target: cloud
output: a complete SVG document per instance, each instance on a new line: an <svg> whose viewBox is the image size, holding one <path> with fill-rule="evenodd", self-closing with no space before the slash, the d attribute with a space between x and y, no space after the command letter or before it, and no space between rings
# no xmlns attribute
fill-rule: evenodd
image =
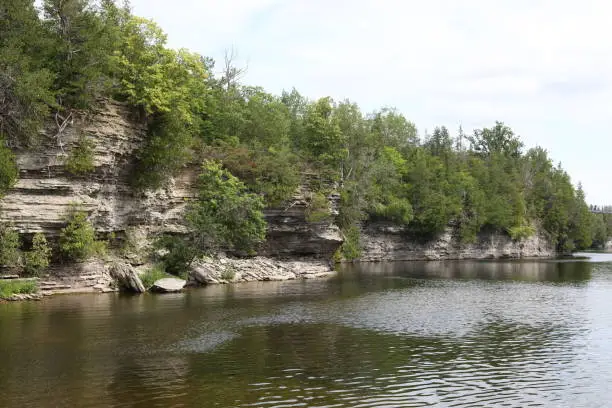
<svg viewBox="0 0 612 408"><path fill-rule="evenodd" d="M351 98L368 111L387 105L396 106L422 129L444 124L454 129L462 122L465 128L487 125L499 118L514 127L529 147L538 144L547 147L556 161L562 161L576 180L582 180L588 197L595 202L612 202L612 191L601 191L607 180L593 165L599 161L605 163L612 146L608 131L612 126L612 46L611 3L607 0L462 0L292 0L237 0L215 1L181 0L132 0L135 13L154 18L168 32L171 45L187 47L219 60L225 48L236 46L241 58L238 63L250 65L245 82L262 86L274 93L293 86L311 98L329 95L337 99Z"/></svg>

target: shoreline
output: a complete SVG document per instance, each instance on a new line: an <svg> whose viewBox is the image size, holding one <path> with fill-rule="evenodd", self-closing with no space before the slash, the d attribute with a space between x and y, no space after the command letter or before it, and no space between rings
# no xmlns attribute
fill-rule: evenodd
<svg viewBox="0 0 612 408"><path fill-rule="evenodd" d="M222 256L199 261L194 265L186 280L185 289L212 285L235 284L254 282L324 279L338 275L337 266L346 265L391 263L396 262L425 262L464 261L549 261L572 258L574 256L508 257L470 257L427 258L360 260L333 264L329 261L313 258L301 258L290 260L285 260L259 256L252 258L233 258ZM121 292L115 279L110 276L109 268L111 263L98 260L65 266L54 266L47 275L39 278L16 278L13 274L12 281L37 281L38 291L32 293L14 294L7 298L0 298L0 303L31 300L39 301L45 298L61 295L82 294L100 294ZM143 264L133 268L140 276L152 265Z"/></svg>

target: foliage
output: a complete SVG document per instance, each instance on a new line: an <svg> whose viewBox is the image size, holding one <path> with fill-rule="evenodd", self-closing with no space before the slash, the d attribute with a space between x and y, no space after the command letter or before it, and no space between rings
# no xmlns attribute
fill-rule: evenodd
<svg viewBox="0 0 612 408"><path fill-rule="evenodd" d="M66 169L71 173L75 175L81 175L86 174L94 170L94 142L84 135L80 135L75 148L71 150L65 164Z"/></svg>
<svg viewBox="0 0 612 408"><path fill-rule="evenodd" d="M21 266L21 256L19 235L17 231L5 225L0 224L0 266L4 266L10 268L17 268Z"/></svg>
<svg viewBox="0 0 612 408"><path fill-rule="evenodd" d="M186 222L191 232L184 237L163 237L158 244L171 249L164 258L168 272L179 273L198 255L223 248L248 254L264 236L263 205L280 206L292 196L300 185L310 184L313 195L307 212L310 221L333 220L351 240L345 252L352 254L359 223L382 221L400 225L418 239L430 239L450 227L463 242L473 242L482 229L504 232L516 239L526 238L534 224L549 234L561 252L603 244L612 234L609 218L591 214L583 193L560 166L554 166L545 150L538 147L524 151L523 143L510 127L500 121L466 135L461 127L455 137L444 125L419 135L416 125L391 106L367 114L355 103L324 97L310 101L294 89L277 96L239 82L245 69L233 66L232 54L226 58L222 76L215 77L213 60L185 50L168 48L164 32L152 21L133 15L128 6L118 7L112 0L42 0L42 14L37 11L33 0L4 0L0 8L0 198L15 182L19 175L11 149L35 146L44 120L54 113L63 117L76 108L90 109L101 98L112 98L126 103L147 132L132 172L134 187L142 190L159 188L188 165L205 162L198 184L199 194L186 213ZM64 232L62 253L69 258L89 257L97 243L85 217L77 216ZM76 175L92 171L94 139L82 137L67 161L67 168ZM339 215L332 220L323 191L340 194Z"/></svg>
<svg viewBox="0 0 612 408"><path fill-rule="evenodd" d="M10 189L15 183L17 179L18 175L18 169L17 169L14 156L10 149L6 145L0 137L0 198L2 198L8 189Z"/></svg>
<svg viewBox="0 0 612 408"><path fill-rule="evenodd" d="M9 298L13 295L18 294L31 294L37 292L39 288L37 282L30 280L10 279L5 280L0 280L0 298Z"/></svg>
<svg viewBox="0 0 612 408"><path fill-rule="evenodd" d="M266 224L262 212L264 205L261 197L248 191L244 184L221 166L218 162L210 161L205 161L202 166L202 171L198 179L198 197L190 204L186 214L186 220L189 231L186 237L162 237L158 243L158 247L165 249L166 253L162 257L168 273L177 274L186 270L196 257L212 253L221 248L236 251L250 253L265 237Z"/></svg>
<svg viewBox="0 0 612 408"><path fill-rule="evenodd" d="M228 281L232 281L235 277L236 271L230 266L228 266L221 274L221 278L224 280Z"/></svg>
<svg viewBox="0 0 612 408"><path fill-rule="evenodd" d="M198 196L188 210L186 219L193 233L193 237L199 248L212 249L222 247L237 250L251 251L259 242L264 240L266 224L263 217L263 211L264 205L261 197L248 191L245 185L238 179L216 162L207 161L202 164L202 171L198 179Z"/></svg>
<svg viewBox="0 0 612 408"><path fill-rule="evenodd" d="M169 113L157 117L149 127L150 136L145 146L139 154L136 170L133 174L132 182L135 187L141 189L161 187L168 178L176 174L189 160L191 156L190 148L192 141L192 137L185 125L175 113Z"/></svg>
<svg viewBox="0 0 612 408"><path fill-rule="evenodd" d="M93 225L87 220L87 213L75 207L73 207L67 217L67 226L61 230L59 241L59 248L61 253L64 258L72 261L83 261L97 255L104 255L106 252L106 242L102 241L96 240Z"/></svg>
<svg viewBox="0 0 612 408"><path fill-rule="evenodd" d="M50 263L52 250L48 244L45 235L41 233L37 233L33 235L32 246L30 251L25 252L24 257L24 271L29 275L37 276L48 267Z"/></svg>
<svg viewBox="0 0 612 408"><path fill-rule="evenodd" d="M361 254L361 250L360 231L357 226L352 226L344 231L344 241L340 249L341 257L346 260L351 261L355 260L359 258Z"/></svg>
<svg viewBox="0 0 612 408"><path fill-rule="evenodd" d="M46 65L45 53L49 47L46 33L33 2L29 0L5 0L0 5L0 84L0 138L11 145L32 144L37 141L38 132L54 104L55 94L52 88L54 74ZM4 155L0 155L0 163L5 163Z"/></svg>
<svg viewBox="0 0 612 408"><path fill-rule="evenodd" d="M140 277L143 284L146 289L149 289L157 280L173 276L167 273L166 274L163 264L155 264L150 268L145 271Z"/></svg>
<svg viewBox="0 0 612 408"><path fill-rule="evenodd" d="M310 195L309 200L308 206L306 210L306 220L309 222L322 222L330 219L331 215L330 211L328 198L321 192L315 192Z"/></svg>
<svg viewBox="0 0 612 408"><path fill-rule="evenodd" d="M166 272L179 276L187 271L194 259L201 254L201 250L189 241L190 237L183 237L167 235L163 235L155 241L155 246L158 250L160 260Z"/></svg>
<svg viewBox="0 0 612 408"><path fill-rule="evenodd" d="M514 226L509 228L508 233L513 240L523 240L530 237L534 235L536 231L534 227L530 225L522 225L520 226Z"/></svg>

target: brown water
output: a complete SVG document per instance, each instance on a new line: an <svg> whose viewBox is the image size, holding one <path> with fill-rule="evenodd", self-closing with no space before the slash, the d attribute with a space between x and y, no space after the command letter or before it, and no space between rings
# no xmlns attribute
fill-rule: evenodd
<svg viewBox="0 0 612 408"><path fill-rule="evenodd" d="M0 304L0 407L406 407L429 406L452 407L604 407L612 405L612 262L612 255L595 255L595 261L485 262L448 262L374 264L345 268L336 279L318 281L270 282L209 287L171 296L70 295L33 302Z"/></svg>

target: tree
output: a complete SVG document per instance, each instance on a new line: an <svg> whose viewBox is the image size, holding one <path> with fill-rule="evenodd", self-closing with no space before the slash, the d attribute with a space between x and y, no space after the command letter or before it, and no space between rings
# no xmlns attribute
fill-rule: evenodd
<svg viewBox="0 0 612 408"><path fill-rule="evenodd" d="M17 268L21 266L21 260L20 241L18 232L4 224L0 224L0 266L11 268Z"/></svg>
<svg viewBox="0 0 612 408"><path fill-rule="evenodd" d="M382 110L373 114L372 123L372 131L378 135L380 141L385 145L390 146L402 151L411 146L415 146L419 143L416 126L410 122L400 113L394 108L383 108Z"/></svg>
<svg viewBox="0 0 612 408"><path fill-rule="evenodd" d="M4 195L16 182L19 173L15 161L14 153L6 146L4 139L0 138L0 200Z"/></svg>
<svg viewBox="0 0 612 408"><path fill-rule="evenodd" d="M175 274L185 270L193 261L196 257L214 253L221 249L250 253L265 237L266 224L263 215L264 204L261 197L248 191L244 184L221 166L218 162L210 161L205 161L202 166L202 170L197 183L198 192L197 197L190 205L186 213L186 223L189 230L187 236L183 239L176 237L170 239L164 238L161 245L166 247L168 252L163 258L168 271Z"/></svg>
<svg viewBox="0 0 612 408"><path fill-rule="evenodd" d="M24 254L24 269L27 274L36 276L38 275L49 266L51 255L51 249L48 244L45 235L41 233L37 233L33 235L32 249Z"/></svg>
<svg viewBox="0 0 612 408"><path fill-rule="evenodd" d="M67 217L67 225L60 231L59 244L60 251L65 259L72 261L83 261L88 259L95 255L100 255L104 253L106 249L106 244L102 241L97 241L95 237L95 231L92 225L87 218L87 213L74 207L70 211Z"/></svg>
<svg viewBox="0 0 612 408"><path fill-rule="evenodd" d="M518 158L521 154L521 149L523 145L519 138L515 136L513 131L509 127L498 121L493 128L484 128L480 130L475 130L473 136L468 137L474 151L486 157L496 153L515 158Z"/></svg>
<svg viewBox="0 0 612 408"><path fill-rule="evenodd" d="M56 74L55 86L58 103L62 106L69 108L74 107L85 107L94 102L96 98L106 93L111 84L109 74L111 58L116 44L112 40L116 38L117 26L107 25L99 9L90 0L43 0L44 22L53 45L50 49L49 65ZM109 3L105 2L107 9Z"/></svg>
<svg viewBox="0 0 612 408"><path fill-rule="evenodd" d="M301 147L307 154L309 158L315 162L325 166L333 171L337 172L339 168L341 161L346 155L346 151L342 133L334 113L334 107L332 98L327 97L320 99L314 103L308 106L304 120L304 133Z"/></svg>
<svg viewBox="0 0 612 408"><path fill-rule="evenodd" d="M45 65L45 52L48 47L47 38L32 0L6 0L0 3L0 63L0 140L12 146L34 144L37 140L38 132L49 113L49 108L54 106L55 95L51 89L53 81L53 74Z"/></svg>

